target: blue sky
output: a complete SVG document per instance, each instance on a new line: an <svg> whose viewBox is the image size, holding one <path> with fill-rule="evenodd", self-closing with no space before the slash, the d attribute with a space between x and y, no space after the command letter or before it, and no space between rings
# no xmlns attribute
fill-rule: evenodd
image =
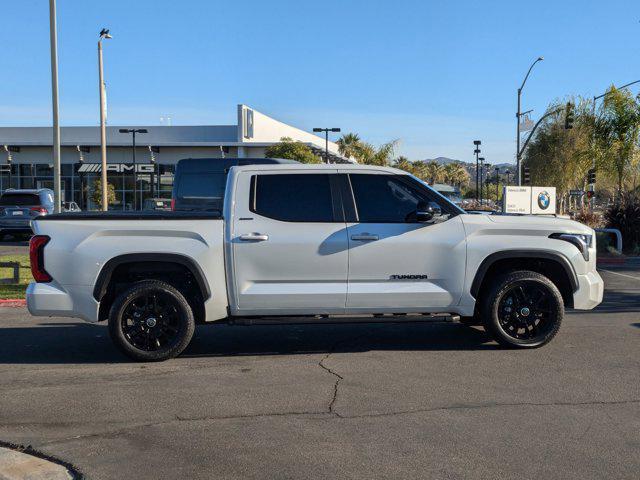
<svg viewBox="0 0 640 480"><path fill-rule="evenodd" d="M510 162L514 159L516 91L530 63L541 54L546 60L536 66L523 95L523 108L541 114L548 102L572 93L588 96L601 93L612 83L621 84L640 79L640 3L629 0L500 1L355 1L247 0L241 1L187 0L58 0L61 124L66 125L97 125L98 119L96 40L100 28L109 27L114 38L105 45L105 64L108 89L109 124L159 124L162 116L170 113L173 124L234 124L236 103L245 103L285 122L308 130L315 126L338 126L374 143L400 139L399 153L415 160L440 156L471 160L474 138L483 140L483 153L489 163ZM48 0L3 1L0 35L0 126L51 124Z"/></svg>

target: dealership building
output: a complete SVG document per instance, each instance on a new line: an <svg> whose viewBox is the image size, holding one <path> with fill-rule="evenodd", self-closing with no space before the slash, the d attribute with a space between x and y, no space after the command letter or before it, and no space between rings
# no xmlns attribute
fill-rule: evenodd
<svg viewBox="0 0 640 480"><path fill-rule="evenodd" d="M245 105L237 105L237 125L187 126L107 126L107 147L108 181L115 186L116 200L111 209L133 209L135 192L137 206L143 205L145 198L170 198L176 162L184 158L210 158L212 162L225 157L255 158L264 157L265 149L286 137L305 143L319 156L325 157L325 139L278 121ZM48 127L0 127L0 193L8 188L53 188L52 128ZM96 127L61 127L61 188L63 201L74 201L83 209L97 209L95 202L96 181L101 175L100 128ZM336 143L328 142L329 163L347 163L353 161L340 155ZM135 167L133 163L132 133L120 133L121 129L144 129L146 133L136 133Z"/></svg>

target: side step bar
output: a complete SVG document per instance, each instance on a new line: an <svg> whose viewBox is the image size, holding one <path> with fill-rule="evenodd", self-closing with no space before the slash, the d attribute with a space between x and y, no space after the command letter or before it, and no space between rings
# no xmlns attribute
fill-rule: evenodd
<svg viewBox="0 0 640 480"><path fill-rule="evenodd" d="M230 325L246 326L257 325L278 325L287 324L291 325L300 324L345 324L368 323L406 323L429 322L451 322L459 320L459 315L441 314L391 314L369 315L327 315L305 316L250 317L230 317L225 321Z"/></svg>

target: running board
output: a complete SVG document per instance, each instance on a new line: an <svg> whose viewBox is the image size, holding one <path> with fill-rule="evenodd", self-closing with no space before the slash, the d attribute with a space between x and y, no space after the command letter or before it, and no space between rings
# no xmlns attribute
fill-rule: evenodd
<svg viewBox="0 0 640 480"><path fill-rule="evenodd" d="M225 321L230 325L246 326L257 325L281 325L286 324L290 325L301 324L346 324L369 323L400 323L437 322L451 322L459 320L459 315L442 314L390 314L368 315L327 315L305 316L243 317L230 317Z"/></svg>

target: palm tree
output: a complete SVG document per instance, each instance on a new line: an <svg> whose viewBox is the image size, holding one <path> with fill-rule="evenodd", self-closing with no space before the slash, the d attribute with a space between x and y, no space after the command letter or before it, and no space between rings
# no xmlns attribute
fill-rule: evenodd
<svg viewBox="0 0 640 480"><path fill-rule="evenodd" d="M397 147L398 140L394 140L384 144L377 148L368 143L362 143L358 150L357 157L356 157L362 164L381 166L386 166L390 164L396 145Z"/></svg>
<svg viewBox="0 0 640 480"><path fill-rule="evenodd" d="M392 166L395 168L403 170L408 172L413 173L414 167L414 166L412 162L408 160L408 158L403 156L399 156L399 157L395 159Z"/></svg>
<svg viewBox="0 0 640 480"><path fill-rule="evenodd" d="M340 154L347 158L352 157L358 159L358 155L362 146L361 140L358 134L354 133L349 133L342 135L342 137L335 142L338 146L338 150Z"/></svg>
<svg viewBox="0 0 640 480"><path fill-rule="evenodd" d="M425 164L425 175L428 182L432 185L439 182L443 180L444 174L444 170L442 166L438 162L434 161L430 161Z"/></svg>

